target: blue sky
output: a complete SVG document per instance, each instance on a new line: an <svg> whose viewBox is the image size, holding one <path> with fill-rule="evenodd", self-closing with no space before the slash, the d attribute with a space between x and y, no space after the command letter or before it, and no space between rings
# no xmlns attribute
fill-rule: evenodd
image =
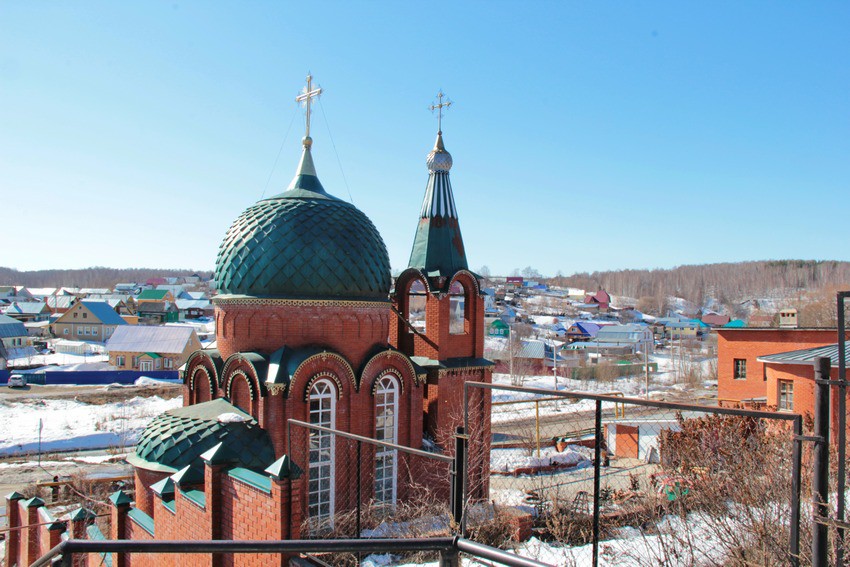
<svg viewBox="0 0 850 567"><path fill-rule="evenodd" d="M847 223L850 176L850 2L649 3L477 2L431 4L407 2L44 2L4 0L0 4L0 190L3 206L0 264L23 270L95 266L212 269L224 232L244 208L287 187L299 157L304 118L294 101L309 69L325 91L313 120L314 159L326 190L353 202L373 220L386 241L394 270L406 267L427 176L425 156L433 144L438 122L428 107L441 87L454 102L443 123L445 145L455 158L452 179L470 266L504 274L530 265L546 275L623 268L665 268L685 264L789 258L850 260Z"/></svg>

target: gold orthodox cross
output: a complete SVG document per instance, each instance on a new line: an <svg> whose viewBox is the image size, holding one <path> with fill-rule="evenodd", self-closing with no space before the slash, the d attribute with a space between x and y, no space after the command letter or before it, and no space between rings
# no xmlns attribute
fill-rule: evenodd
<svg viewBox="0 0 850 567"><path fill-rule="evenodd" d="M437 96L438 100L438 104L433 104L429 107L431 111L438 110L438 132L441 133L441 123L443 108L447 108L451 106L452 102L447 99L445 103L442 100L445 95L440 90Z"/></svg>
<svg viewBox="0 0 850 567"><path fill-rule="evenodd" d="M308 74L306 79L307 83L306 87L302 90L301 94L297 96L295 100L303 104L306 109L306 137L310 138L311 102L313 98L318 98L322 91L321 87L314 89L312 87L312 78L311 74Z"/></svg>

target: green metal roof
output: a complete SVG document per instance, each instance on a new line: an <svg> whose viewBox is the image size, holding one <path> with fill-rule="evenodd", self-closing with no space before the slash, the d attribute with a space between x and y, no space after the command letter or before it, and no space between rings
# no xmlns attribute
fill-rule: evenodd
<svg viewBox="0 0 850 567"><path fill-rule="evenodd" d="M333 298L387 301L390 287L390 265L386 247L379 233L368 217L351 204L327 194L315 174L308 146L306 148L294 180L286 192L258 202L244 211L229 229L219 249L215 272L216 285L222 294L295 298Z"/></svg>
<svg viewBox="0 0 850 567"><path fill-rule="evenodd" d="M829 357L831 367L837 368L839 362L838 343L835 344L768 355L758 357L757 361L776 364L813 365L816 358L823 357ZM850 340L845 343L845 368L850 367Z"/></svg>
<svg viewBox="0 0 850 567"><path fill-rule="evenodd" d="M169 292L168 290L148 289L141 292L137 298L137 300L163 300Z"/></svg>
<svg viewBox="0 0 850 567"><path fill-rule="evenodd" d="M419 221L413 245L408 267L419 269L429 275L451 276L461 269L468 269L467 262L449 175L451 164L451 156L444 148L440 132L434 148L428 157L429 175ZM443 158L435 162L435 157Z"/></svg>
<svg viewBox="0 0 850 567"><path fill-rule="evenodd" d="M217 399L211 401L167 411L153 420L144 431L137 445L135 453L128 457L128 461L135 466L151 470L174 473L197 461L205 452L221 443L227 446L237 458L237 464L246 468L262 470L275 461L274 451L268 435L251 416L223 399ZM224 414L235 414L245 421L218 420Z"/></svg>

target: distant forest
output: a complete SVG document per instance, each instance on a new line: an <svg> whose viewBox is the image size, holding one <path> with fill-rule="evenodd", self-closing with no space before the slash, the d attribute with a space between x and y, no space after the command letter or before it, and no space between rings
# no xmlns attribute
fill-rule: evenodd
<svg viewBox="0 0 850 567"><path fill-rule="evenodd" d="M118 283L142 283L152 277L171 277L190 276L196 274L206 279L211 278L212 272L186 269L159 269L141 268L119 269L103 267L95 267L80 269L52 270L22 271L4 267L0 267L0 285L22 285L28 287L59 287L96 288L111 288Z"/></svg>
<svg viewBox="0 0 850 567"><path fill-rule="evenodd" d="M603 288L612 294L634 298L650 311L663 312L667 297L680 297L698 306L718 304L731 314L736 313L744 302L762 299L785 299L789 307L797 301L808 302L833 297L836 290L850 290L850 262L798 260L781 260L680 266L670 269L640 270L625 270L574 274L546 279L549 284L573 287L593 291Z"/></svg>

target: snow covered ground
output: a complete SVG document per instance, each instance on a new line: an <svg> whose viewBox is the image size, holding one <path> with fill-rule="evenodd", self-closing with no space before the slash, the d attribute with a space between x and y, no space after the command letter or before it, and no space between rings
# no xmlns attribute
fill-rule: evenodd
<svg viewBox="0 0 850 567"><path fill-rule="evenodd" d="M631 527L618 528L614 533L614 537L601 541L599 547L599 566L604 567L648 567L662 564L669 565L676 564L698 566L722 565L726 547L720 533L710 527L711 519L692 514L685 520L677 516L667 516L658 523L658 533L650 534ZM589 565L592 557L592 545L585 545L568 547L540 540L534 537L511 550L515 554L555 566L576 566ZM374 554L366 557L360 565L364 567L438 567L438 562L420 563L402 563L390 554ZM467 567L492 567L489 561L476 561L466 556L461 563ZM686 538L673 535L687 533Z"/></svg>
<svg viewBox="0 0 850 567"><path fill-rule="evenodd" d="M510 473L519 468L535 468L546 467L551 465L576 466L582 467L590 465L592 449L578 446L569 446L562 452L558 452L554 446L548 446L540 448L540 455L537 457L537 451L532 451L529 455L529 450L520 448L498 449L492 449L490 456L490 472L499 472Z"/></svg>
<svg viewBox="0 0 850 567"><path fill-rule="evenodd" d="M39 448L39 431L41 439L41 452L60 451L113 447L128 447L134 445L142 431L154 417L165 411L182 405L181 397L166 400L157 396L147 397L135 397L129 400L102 404L88 404L69 399L41 399L27 398L16 400L0 399L0 456L11 456L37 452Z"/></svg>
<svg viewBox="0 0 850 567"><path fill-rule="evenodd" d="M112 368L108 365L109 358L105 351L98 350L95 354L77 354L56 353L50 354L37 354L29 357L10 359L9 363L10 371L17 367L44 366L50 366L48 370L100 370ZM98 363L95 367L89 366L95 363Z"/></svg>

